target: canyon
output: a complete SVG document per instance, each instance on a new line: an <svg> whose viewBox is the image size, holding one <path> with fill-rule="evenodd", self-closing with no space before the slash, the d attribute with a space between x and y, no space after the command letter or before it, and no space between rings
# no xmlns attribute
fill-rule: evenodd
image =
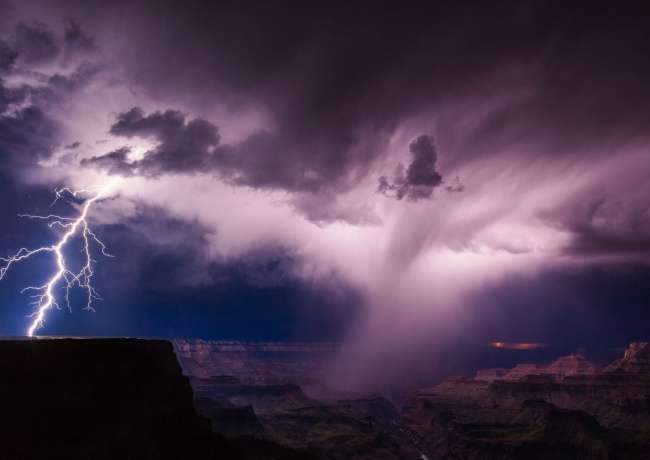
<svg viewBox="0 0 650 460"><path fill-rule="evenodd" d="M195 390L195 403L199 412L212 420L213 429L231 436L253 436L312 453L323 459L490 459L588 459L647 458L650 454L650 345L645 342L631 343L621 358L603 366L596 365L579 353L561 357L548 364L520 363L511 368L481 369L472 377L451 377L429 387L414 389L406 404L400 405L381 394L349 394L318 390L317 382L322 376L322 366L332 350L326 346L259 344L225 344L217 342L175 341L175 350ZM289 357L299 351L300 359Z"/></svg>
<svg viewBox="0 0 650 460"><path fill-rule="evenodd" d="M281 460L401 459L406 460L495 459L650 459L650 343L632 342L620 358L598 366L578 352L547 363L520 363L510 368L479 369L473 376L450 377L425 388L413 388L404 404L391 397L390 393L366 393L332 388L323 380L336 349L330 344L217 342L189 340L99 339L42 338L0 341L0 358L3 370L0 385L0 424L3 428L3 458L91 458Z"/></svg>

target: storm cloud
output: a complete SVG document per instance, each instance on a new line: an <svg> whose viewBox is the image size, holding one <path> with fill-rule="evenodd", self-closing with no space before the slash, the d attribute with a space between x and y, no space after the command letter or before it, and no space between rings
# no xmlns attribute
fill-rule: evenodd
<svg viewBox="0 0 650 460"><path fill-rule="evenodd" d="M28 193L36 187L97 185L113 174L123 177L111 203L96 218L120 240L155 256L153 266L144 257L131 265L157 288L172 284L167 276L182 277L195 257L208 272L200 293L216 296L219 277L225 273L263 289L314 283L334 291L342 284L368 305L368 315L349 340L360 352L350 356L351 370L367 362L369 381L386 369L385 351L391 348L397 370L404 356L427 354L422 351L465 340L465 325L502 334L517 332L517 324L508 324L508 331L488 327L504 312L477 313L490 302L483 293L507 296L525 319L530 303L522 292L527 285L542 293L561 277L544 273L586 272L600 265L627 278L630 264L648 265L650 133L649 37L644 13L628 5L510 1L470 6L446 1L419 5L376 2L290 4L250 2L198 2L186 9L171 1L63 2L18 2L0 18L0 168L22 187L20 206L29 210ZM167 231L151 212L192 224L173 228L199 245L191 248L172 242L149 248L147 240ZM560 310L600 284L587 283L552 299ZM132 218L121 206L139 202L138 213L152 225L117 224ZM538 308L533 316L546 326L563 315ZM161 274L154 265L177 263L181 270ZM319 283L332 277L345 282ZM558 335L574 333L559 326ZM192 304L190 290L182 297ZM645 268L632 278L643 279Z"/></svg>
<svg viewBox="0 0 650 460"><path fill-rule="evenodd" d="M110 133L115 136L130 138L136 137L153 140L157 145L151 150L146 151L143 158L135 160L129 157L129 147L123 147L114 151L82 160L81 166L100 168L114 174L156 177L165 174L213 174L232 184L263 189L278 189L296 192L317 192L334 184L324 183L320 170L308 168L301 160L291 157L292 145L267 132L255 133L236 145L220 144L219 128L203 118L188 119L184 113L174 110L145 114L141 108L136 107L117 115L117 121L110 127Z"/></svg>
<svg viewBox="0 0 650 460"><path fill-rule="evenodd" d="M79 47L71 42L84 42L81 47L88 50L90 44L80 26L70 19L64 23L66 27L65 37L59 36L49 25L37 21L17 23L10 32L0 37L0 153L7 160L0 167L14 170L20 175L38 166L41 161L50 159L61 145L65 136L63 125L57 112L69 104L70 99L81 89L86 87L101 69L96 63L86 60L70 62L66 66L56 64L62 48ZM45 73L39 69L43 65L53 66L51 71Z"/></svg>
<svg viewBox="0 0 650 460"><path fill-rule="evenodd" d="M38 64L54 60L60 52L56 37L49 27L42 23L37 22L30 24L21 23L16 26L15 33L15 48L19 58L19 62L26 64Z"/></svg>
<svg viewBox="0 0 650 460"><path fill-rule="evenodd" d="M379 178L378 191L383 194L400 200L405 197L410 200L414 201L431 197L434 189L443 183L442 176L436 171L437 153L431 136L423 135L410 142L409 149L412 159L405 172L403 165L399 164L391 181L384 175Z"/></svg>
<svg viewBox="0 0 650 460"><path fill-rule="evenodd" d="M14 64L18 54L9 44L2 40L0 40L0 75L10 70Z"/></svg>
<svg viewBox="0 0 650 460"><path fill-rule="evenodd" d="M50 156L54 149L58 131L57 123L51 119L38 107L29 107L10 115L0 115L0 151L6 159L14 160L11 164L3 163L3 167L19 168L28 166L43 158Z"/></svg>

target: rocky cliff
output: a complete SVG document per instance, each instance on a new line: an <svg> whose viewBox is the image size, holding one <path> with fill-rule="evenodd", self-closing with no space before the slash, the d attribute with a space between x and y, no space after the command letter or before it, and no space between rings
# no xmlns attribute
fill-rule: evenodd
<svg viewBox="0 0 650 460"><path fill-rule="evenodd" d="M211 432L209 420L198 415L194 409L192 392L188 379L182 373L171 344L165 341L126 339L36 339L16 341L0 341L0 424L2 431L0 458L15 459L41 459L45 458L88 459L261 459L300 458L304 455L259 441L242 442L237 440L228 440Z"/></svg>
<svg viewBox="0 0 650 460"><path fill-rule="evenodd" d="M229 436L250 435L273 441L292 448L306 450L322 459L340 460L351 459L421 460L421 455L398 430L399 412L388 400L378 395L358 395L351 397L331 390L327 392L327 401L315 398L305 392L305 387L312 388L322 383L323 364L336 350L329 344L216 342L181 340L175 340L175 349L185 372L189 377L197 397L195 403L200 413L210 418L214 430Z"/></svg>
<svg viewBox="0 0 650 460"><path fill-rule="evenodd" d="M358 395L325 400L312 397L302 390L304 385L312 385L319 378L316 363L330 352L326 347L311 348L305 344L259 344L176 341L176 350L194 387L200 412L211 419L214 430L232 436L251 435L297 449L302 449L328 460L365 459L407 460L468 459L650 459L650 346L646 343L632 343L622 358L601 369L578 353L562 357L548 364L522 363L510 369L480 369L473 378L461 377L450 378L434 386L417 391L408 405L399 411L382 395Z"/></svg>
<svg viewBox="0 0 650 460"><path fill-rule="evenodd" d="M403 411L401 420L419 435L427 458L531 459L582 458L587 459L650 458L650 344L642 342L631 344L622 358L601 369L578 354L561 357L549 365L521 364L507 371L501 369L479 371L475 378L451 378L433 387L421 390Z"/></svg>
<svg viewBox="0 0 650 460"><path fill-rule="evenodd" d="M650 376L650 344L647 342L634 342L627 348L622 358L614 361L608 366L604 370L605 373L620 373L629 375Z"/></svg>
<svg viewBox="0 0 650 460"><path fill-rule="evenodd" d="M172 343L185 373L193 379L198 378L208 379L221 375L230 375L247 384L280 384L285 383L306 384L322 378L321 372L324 364L336 350L334 345L326 343L213 341L177 339Z"/></svg>

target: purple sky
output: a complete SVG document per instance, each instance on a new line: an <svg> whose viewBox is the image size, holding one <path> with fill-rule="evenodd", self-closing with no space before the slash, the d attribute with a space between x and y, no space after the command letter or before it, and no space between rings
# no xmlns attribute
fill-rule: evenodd
<svg viewBox="0 0 650 460"><path fill-rule="evenodd" d="M251 290L291 286L297 288L291 320L316 338L325 318L333 318L335 334L353 349L339 364L341 375L375 375L387 361L434 363L441 351L465 341L520 340L589 347L605 338L613 317L630 316L610 345L636 337L650 322L645 295L650 293L647 264L650 245L649 34L641 12L587 2L566 7L554 2L510 2L474 7L437 3L424 8L378 2L349 6L246 2L198 2L190 6L174 2L2 1L0 8L0 171L6 184L0 210L6 216L44 205L46 191L58 186L85 187L104 183L110 175L123 177L110 200L103 201L92 215L97 231L123 251L99 279L106 309L134 295L133 279L162 280L146 292L215 310L208 301L180 293L219 297L236 272ZM208 327L153 330L146 325L162 314L182 323L183 309L162 313L152 306L123 321L99 317L91 333L211 335ZM49 235L24 234L20 223L8 220L1 227L0 247L6 254ZM258 291L255 311L242 301L234 327L258 317L267 291ZM285 319L281 294L260 328L274 328ZM10 305L3 314L19 325L29 307ZM17 278L3 289L17 289Z"/></svg>

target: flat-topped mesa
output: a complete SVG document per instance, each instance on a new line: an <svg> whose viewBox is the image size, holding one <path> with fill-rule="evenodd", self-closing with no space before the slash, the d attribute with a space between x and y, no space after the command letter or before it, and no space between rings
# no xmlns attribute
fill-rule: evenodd
<svg viewBox="0 0 650 460"><path fill-rule="evenodd" d="M502 378L504 380L520 380L526 376L537 375L542 375L546 374L546 366L535 364L523 363L517 365L506 373Z"/></svg>
<svg viewBox="0 0 650 460"><path fill-rule="evenodd" d="M576 353L566 356L560 357L546 368L546 373L558 378L563 378L567 376L580 375L593 375L599 372L598 367L589 361L580 353Z"/></svg>
<svg viewBox="0 0 650 460"><path fill-rule="evenodd" d="M585 375L595 375L599 371L598 367L586 359L582 354L577 353L558 358L549 365L533 364L527 363L517 364L514 368L510 369L497 368L478 370L474 379L478 381L492 382L498 380L503 380L516 381L529 378L532 376L542 376L556 380L561 380L568 376Z"/></svg>
<svg viewBox="0 0 650 460"><path fill-rule="evenodd" d="M629 345L624 354L623 358L614 361L604 369L603 373L620 373L640 375L646 375L650 376L650 342L634 342Z"/></svg>
<svg viewBox="0 0 650 460"><path fill-rule="evenodd" d="M183 375L169 342L158 340L120 339L37 339L39 340L0 341L0 361L2 365L2 381L0 421L3 427L2 458L91 458L95 459L124 458L154 459L208 458L217 446L209 427L209 421L195 413L192 391L188 379Z"/></svg>

